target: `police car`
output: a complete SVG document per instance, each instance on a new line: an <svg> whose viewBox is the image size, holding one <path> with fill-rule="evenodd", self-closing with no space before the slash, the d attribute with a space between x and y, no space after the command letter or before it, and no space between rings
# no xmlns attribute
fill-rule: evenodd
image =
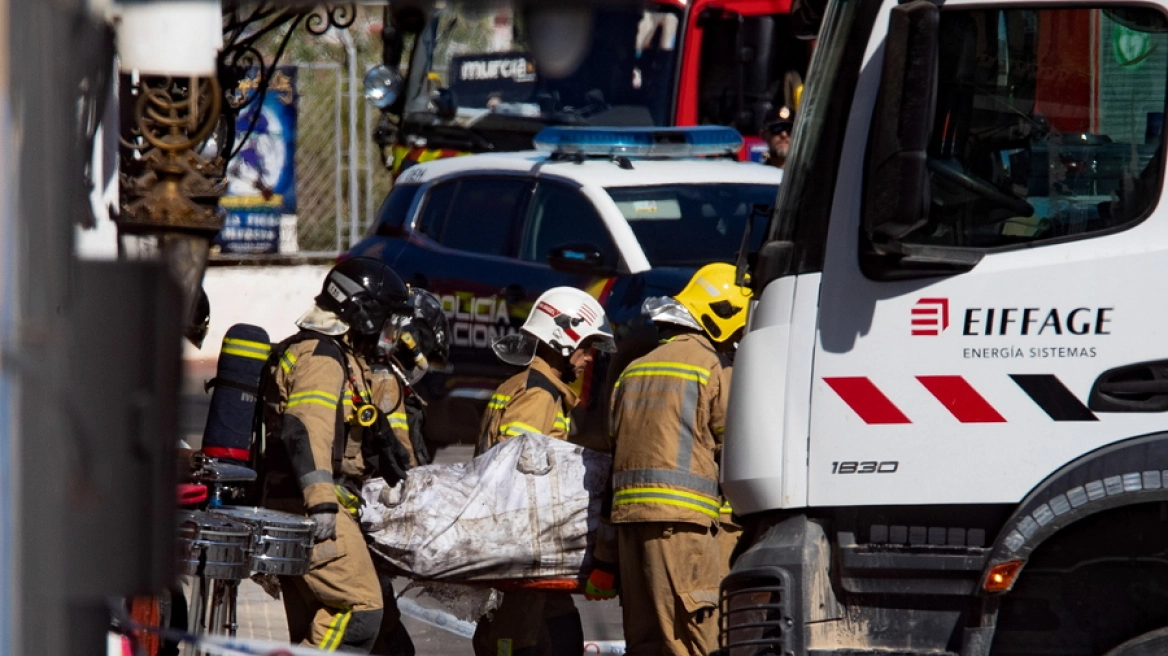
<svg viewBox="0 0 1168 656"><path fill-rule="evenodd" d="M756 247L768 222L782 176L781 169L733 160L743 141L733 129L717 127L659 129L548 128L536 135L536 151L456 157L418 164L402 172L380 209L377 222L350 253L382 258L408 282L439 295L452 324L452 375L429 377L422 392L439 404L429 415L427 433L442 440L473 440L483 405L497 384L513 372L495 358L489 346L497 337L517 331L537 296L553 286L570 285L589 291L605 306L620 342L637 327L640 304L645 297L677 293L698 267L716 261L733 262L749 221ZM583 443L603 438L602 400L605 377L624 360L619 352L611 363L602 363L581 382L581 414L575 422Z"/></svg>

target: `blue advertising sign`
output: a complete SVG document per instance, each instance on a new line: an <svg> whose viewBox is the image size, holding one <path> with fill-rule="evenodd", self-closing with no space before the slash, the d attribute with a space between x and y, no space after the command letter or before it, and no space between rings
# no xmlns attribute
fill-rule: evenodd
<svg viewBox="0 0 1168 656"><path fill-rule="evenodd" d="M236 121L237 139L245 138L227 167L228 191L219 203L227 212L227 222L215 241L225 253L276 253L279 247L280 214L296 214L295 159L298 97L296 91L297 69L292 66L281 66L274 71L262 102L251 102L239 114ZM240 82L239 95L253 94L258 88L259 78L251 77Z"/></svg>
<svg viewBox="0 0 1168 656"><path fill-rule="evenodd" d="M297 114L296 67L278 67L274 73L262 103L251 102L238 116L236 122L236 134L241 140L251 127L251 132L228 165L228 195L221 200L221 205L228 210L237 209L248 211L267 210L287 214L296 213L295 170L295 151ZM255 84L254 79L241 82L241 87Z"/></svg>
<svg viewBox="0 0 1168 656"><path fill-rule="evenodd" d="M281 220L280 214L263 211L259 212L240 212L235 211L227 213L225 224L214 241L224 253L249 254L274 253L279 252Z"/></svg>

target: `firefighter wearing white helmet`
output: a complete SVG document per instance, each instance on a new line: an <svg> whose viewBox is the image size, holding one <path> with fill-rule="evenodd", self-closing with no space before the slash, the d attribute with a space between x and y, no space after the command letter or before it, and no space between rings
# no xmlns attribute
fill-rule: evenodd
<svg viewBox="0 0 1168 656"><path fill-rule="evenodd" d="M644 310L658 327L660 346L631 363L620 376L613 393L611 429L615 443L611 522L616 525L618 564L605 563L606 555L598 555L588 582L599 591L611 590L612 572L619 567L625 637L629 654L705 655L717 648L719 583L729 568L719 540L724 520L717 473L729 393L730 363L724 353L736 340L745 326L750 290L736 285L733 265L712 263L699 270L681 293L671 298L647 299Z"/></svg>
<svg viewBox="0 0 1168 656"><path fill-rule="evenodd" d="M503 337L493 345L496 354L506 362L527 367L524 371L505 381L490 399L482 424L476 455L509 438L530 432L567 440L571 431L571 413L579 398L569 385L582 374L598 350L613 351L613 335L603 308L595 299L579 289L559 286L548 291L537 299L519 334ZM476 656L531 656L547 654L566 655L583 654L583 635L579 614L568 592L509 591L491 618L480 618L473 640Z"/></svg>
<svg viewBox="0 0 1168 656"><path fill-rule="evenodd" d="M595 350L609 351L613 350L613 337L604 310L594 298L577 288L558 287L547 291L537 299L519 334L498 339L492 347L503 362L528 367L525 371L505 381L490 400L482 425L476 455L506 439L527 432L539 433L566 440L571 429L569 414L577 402L576 395L569 387L592 360Z"/></svg>

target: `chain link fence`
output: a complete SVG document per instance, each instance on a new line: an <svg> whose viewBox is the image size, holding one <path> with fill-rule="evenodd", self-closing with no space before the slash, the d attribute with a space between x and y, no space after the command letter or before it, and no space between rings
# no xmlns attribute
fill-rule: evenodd
<svg viewBox="0 0 1168 656"><path fill-rule="evenodd" d="M343 70L337 63L297 63L298 121L296 141L295 181L297 190L297 245L300 252L312 253L339 252L343 244L341 226L346 209L343 191L344 131L342 92Z"/></svg>
<svg viewBox="0 0 1168 656"><path fill-rule="evenodd" d="M381 60L380 30L383 8L358 6L356 18L348 29L332 29L322 36L293 25L290 33L278 31L259 46L267 58L284 48L278 45L287 34L287 48L280 65L296 67L297 116L294 171L297 207L295 217L286 215L281 219L279 255L264 255L261 260L277 259L281 256L306 257L331 257L343 251L366 233L376 217L376 212L393 182L380 159L381 155L371 136L380 117L379 111L364 100L362 82L365 72ZM493 9L460 14L458 21L450 21L439 40L435 71L443 75L448 54L505 48L510 45L491 42L498 37L498 12Z"/></svg>

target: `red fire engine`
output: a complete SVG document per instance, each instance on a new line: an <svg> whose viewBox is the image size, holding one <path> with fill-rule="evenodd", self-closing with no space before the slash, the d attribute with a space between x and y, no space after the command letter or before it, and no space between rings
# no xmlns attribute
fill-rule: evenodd
<svg viewBox="0 0 1168 656"><path fill-rule="evenodd" d="M367 97L384 111L374 138L382 148L386 164L395 174L414 163L463 154L529 149L533 135L547 125L582 125L616 127L679 126L714 124L733 126L747 138L742 158L758 159L766 149L758 135L782 105L794 108L802 75L806 72L814 35L800 34L791 13L792 0L659 0L635 7L602 6L591 9L589 42L573 68L564 75L553 76L538 69L513 28L523 17L502 9L493 20L497 33L507 33L490 53L454 54L451 17L439 9L425 15L416 7L387 11L384 66L373 69L366 81ZM400 72L406 34L416 34L404 77Z"/></svg>

